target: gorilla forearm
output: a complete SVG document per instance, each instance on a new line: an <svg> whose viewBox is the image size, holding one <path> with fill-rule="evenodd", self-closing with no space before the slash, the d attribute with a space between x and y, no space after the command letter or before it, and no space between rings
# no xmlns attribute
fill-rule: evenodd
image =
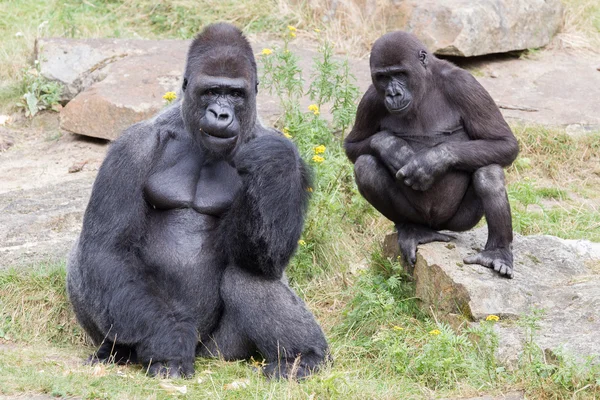
<svg viewBox="0 0 600 400"><path fill-rule="evenodd" d="M451 156L451 166L456 169L473 172L482 167L495 164L505 167L509 165L516 159L519 149L517 141L513 136L508 136L494 140L473 140L465 142L447 142L441 145Z"/></svg>
<svg viewBox="0 0 600 400"><path fill-rule="evenodd" d="M219 245L228 255L231 261L242 268L269 278L276 279L280 278L296 248L302 231L304 215L307 207L309 179L306 169L292 143L283 138L270 135L253 139L242 147L234 159L234 164L242 178L243 186L228 213L222 218L219 236Z"/></svg>

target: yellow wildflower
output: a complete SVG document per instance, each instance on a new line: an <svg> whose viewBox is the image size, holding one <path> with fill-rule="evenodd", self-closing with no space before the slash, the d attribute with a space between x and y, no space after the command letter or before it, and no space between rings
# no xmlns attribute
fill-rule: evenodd
<svg viewBox="0 0 600 400"><path fill-rule="evenodd" d="M286 132L283 133L283 134L286 138L290 139L294 137L290 134Z"/></svg>
<svg viewBox="0 0 600 400"><path fill-rule="evenodd" d="M306 191L309 192L313 193L311 192L313 192L313 188L311 187L307 187Z"/></svg>
<svg viewBox="0 0 600 400"><path fill-rule="evenodd" d="M295 38L296 37L296 33L292 31L292 32L289 33L290 37Z"/></svg>
<svg viewBox="0 0 600 400"><path fill-rule="evenodd" d="M323 157L316 155L312 157L312 160L317 163L322 163L325 159Z"/></svg>
<svg viewBox="0 0 600 400"><path fill-rule="evenodd" d="M170 91L168 92L167 92L162 96L165 101L171 102L177 98L176 92Z"/></svg>
<svg viewBox="0 0 600 400"><path fill-rule="evenodd" d="M325 152L326 148L324 145L321 145L314 147L314 153L317 154L321 154Z"/></svg>
<svg viewBox="0 0 600 400"><path fill-rule="evenodd" d="M320 113L319 108L317 104L312 104L308 106L308 110L313 112L314 115L319 115Z"/></svg>
<svg viewBox="0 0 600 400"><path fill-rule="evenodd" d="M273 53L273 51L272 50L268 48L264 48L261 53L262 55L267 56Z"/></svg>
<svg viewBox="0 0 600 400"><path fill-rule="evenodd" d="M489 315L486 317L486 321L499 321L500 318L498 316L494 315Z"/></svg>
<svg viewBox="0 0 600 400"><path fill-rule="evenodd" d="M299 241L298 239L298 244L301 246L306 246L306 242L304 240L300 239Z"/></svg>
<svg viewBox="0 0 600 400"><path fill-rule="evenodd" d="M287 27L290 32L296 32L297 30L297 28L293 26L289 25L287 26L289 27Z"/></svg>
<svg viewBox="0 0 600 400"><path fill-rule="evenodd" d="M437 335L441 334L441 331L437 329L435 329L431 331L428 333L431 335Z"/></svg>
<svg viewBox="0 0 600 400"><path fill-rule="evenodd" d="M401 331L405 329L399 326L395 325L392 329L397 331Z"/></svg>
<svg viewBox="0 0 600 400"><path fill-rule="evenodd" d="M321 32L321 30L317 28L316 29L315 27L314 32L319 33Z"/></svg>

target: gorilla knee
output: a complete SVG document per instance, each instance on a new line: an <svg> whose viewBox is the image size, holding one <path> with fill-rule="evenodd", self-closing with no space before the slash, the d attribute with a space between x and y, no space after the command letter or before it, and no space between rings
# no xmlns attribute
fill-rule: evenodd
<svg viewBox="0 0 600 400"><path fill-rule="evenodd" d="M494 195L505 193L505 185L504 172L501 166L497 164L493 164L491 165L480 168L473 173L473 184L479 196Z"/></svg>
<svg viewBox="0 0 600 400"><path fill-rule="evenodd" d="M370 191L377 188L377 183L380 178L378 178L380 167L379 163L375 157L370 155L360 155L355 162L354 170L357 186L363 190Z"/></svg>

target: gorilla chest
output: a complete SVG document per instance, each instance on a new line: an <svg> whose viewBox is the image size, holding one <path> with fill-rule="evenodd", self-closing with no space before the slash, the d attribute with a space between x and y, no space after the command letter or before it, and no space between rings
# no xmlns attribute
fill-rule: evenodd
<svg viewBox="0 0 600 400"><path fill-rule="evenodd" d="M161 161L147 181L144 189L146 198L150 205L157 210L191 209L197 213L203 215L218 217L229 209L241 186L241 180L236 170L224 161L220 161L204 165L200 156L185 152Z"/></svg>
<svg viewBox="0 0 600 400"><path fill-rule="evenodd" d="M413 150L418 151L425 148L433 147L443 142L456 141L465 141L469 140L461 121L460 116L449 107L440 107L440 110L434 110L424 111L425 115L421 118L406 118L396 115L389 115L381 121L381 130L392 132L397 136L405 140Z"/></svg>

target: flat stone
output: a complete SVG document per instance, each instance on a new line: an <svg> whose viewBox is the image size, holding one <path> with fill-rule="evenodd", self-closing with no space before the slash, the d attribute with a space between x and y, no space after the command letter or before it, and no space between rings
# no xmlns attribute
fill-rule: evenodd
<svg viewBox="0 0 600 400"><path fill-rule="evenodd" d="M424 310L433 311L438 319L454 324L455 314L462 315L466 320L475 322L483 320L489 315L498 315L502 322L495 327L500 336L500 355L506 361L515 361L522 346L523 332L519 326L509 322L531 313L533 309L543 309L544 314L536 341L541 348L555 351L561 347L580 358L600 355L600 341L597 334L600 329L600 259L594 258L595 244L585 241L567 241L547 235L525 236L515 235L514 244L515 271L513 279L502 278L492 270L481 266L464 264L463 259L484 247L487 237L487 227L463 233L450 233L457 238L449 243L437 242L419 246L413 275L416 283L416 296L421 299Z"/></svg>
<svg viewBox="0 0 600 400"><path fill-rule="evenodd" d="M451 0L401 1L396 12L399 16L397 26L416 34L435 54L460 56L465 57L542 47L548 44L561 25L562 19L562 6L560 0L507 0L485 1Z"/></svg>

